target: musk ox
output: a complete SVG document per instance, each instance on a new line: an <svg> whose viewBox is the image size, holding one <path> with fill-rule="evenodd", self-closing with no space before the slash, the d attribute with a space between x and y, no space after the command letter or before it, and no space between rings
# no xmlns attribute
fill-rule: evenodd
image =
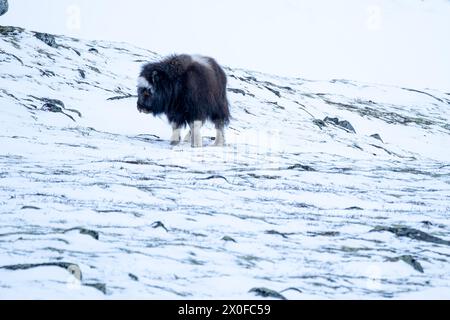
<svg viewBox="0 0 450 320"><path fill-rule="evenodd" d="M181 139L180 133L182 128L189 124L190 132L185 140L191 140L191 147L202 147L201 127L208 120L215 124L216 132L215 146L221 146L225 144L224 128L229 122L230 115L228 102L226 93L227 79L224 71L213 58L195 55L174 55L157 62L144 65L138 79L138 98L137 107L140 112L158 115L165 114L173 129L171 140L172 145L178 144Z"/></svg>

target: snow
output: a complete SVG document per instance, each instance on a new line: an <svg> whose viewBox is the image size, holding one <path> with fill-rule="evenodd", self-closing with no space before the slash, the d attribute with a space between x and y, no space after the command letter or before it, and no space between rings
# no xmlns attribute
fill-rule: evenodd
<svg viewBox="0 0 450 320"><path fill-rule="evenodd" d="M236 299L257 298L249 289L263 287L279 292L289 299L368 299L447 298L450 287L449 246L372 230L378 226L390 227L403 226L420 230L444 240L450 240L450 178L449 94L438 90L412 91L404 87L372 84L343 80L317 81L277 76L235 68L228 68L232 121L226 131L226 147L211 147L214 128L210 125L203 131L204 149L192 149L188 142L173 147L169 143L171 128L165 119L139 114L134 98L107 100L112 97L135 94L137 77L142 63L160 58L153 52L124 43L55 37L60 48L51 48L26 31L0 38L1 73L0 78L0 298L116 299L120 298L199 299L221 298ZM82 273L82 280L54 264L14 270L3 267L62 262L76 265ZM349 121L356 130L354 134L327 122L321 129L314 121L329 116ZM42 98L59 99L64 103L64 113L44 111ZM423 273L397 257L412 256L423 268ZM369 135L380 134L383 142Z"/></svg>

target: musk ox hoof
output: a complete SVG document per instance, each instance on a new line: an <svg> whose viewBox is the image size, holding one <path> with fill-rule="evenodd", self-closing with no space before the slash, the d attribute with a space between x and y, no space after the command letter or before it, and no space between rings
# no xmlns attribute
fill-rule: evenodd
<svg viewBox="0 0 450 320"><path fill-rule="evenodd" d="M199 143L191 143L191 147L194 148L202 148L203 146L201 142Z"/></svg>
<svg viewBox="0 0 450 320"><path fill-rule="evenodd" d="M173 146L179 145L180 141L178 140L172 140L174 141L170 141L170 145Z"/></svg>
<svg viewBox="0 0 450 320"><path fill-rule="evenodd" d="M213 143L212 146L215 147L224 147L225 145L224 141L217 141Z"/></svg>

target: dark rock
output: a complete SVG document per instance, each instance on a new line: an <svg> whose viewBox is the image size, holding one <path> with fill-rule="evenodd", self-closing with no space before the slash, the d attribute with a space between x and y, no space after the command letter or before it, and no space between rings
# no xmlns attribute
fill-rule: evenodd
<svg viewBox="0 0 450 320"><path fill-rule="evenodd" d="M22 210L30 209L33 210L40 210L41 208L33 206L22 206L21 209Z"/></svg>
<svg viewBox="0 0 450 320"><path fill-rule="evenodd" d="M353 127L350 123L351 122L349 122L345 120L339 122L339 126L340 126L348 130L349 131L356 133L355 129Z"/></svg>
<svg viewBox="0 0 450 320"><path fill-rule="evenodd" d="M342 128L350 132L356 133L356 132L352 125L346 120L339 120L338 118L334 118L326 117L325 118L323 121L326 123L330 123Z"/></svg>
<svg viewBox="0 0 450 320"><path fill-rule="evenodd" d="M14 59L18 61L22 66L24 65L23 61L15 55L13 54L8 53L0 49L0 55L3 55L12 59ZM1 25L0 27L0 35L2 34ZM3 61L5 61L4 59Z"/></svg>
<svg viewBox="0 0 450 320"><path fill-rule="evenodd" d="M346 210L363 210L363 208L357 206L354 206L350 207L344 209Z"/></svg>
<svg viewBox="0 0 450 320"><path fill-rule="evenodd" d="M321 232L308 232L308 236L309 235L313 237L320 236L329 236L333 237L341 235L340 234L340 233L336 231L325 231Z"/></svg>
<svg viewBox="0 0 450 320"><path fill-rule="evenodd" d="M78 50L71 48L78 56L81 56L81 54Z"/></svg>
<svg viewBox="0 0 450 320"><path fill-rule="evenodd" d="M307 165L297 164L290 166L287 168L289 170L300 169L304 171L310 171L312 172L317 171L315 169Z"/></svg>
<svg viewBox="0 0 450 320"><path fill-rule="evenodd" d="M272 298L284 300L287 300L284 296L277 292L273 290L266 288L260 287L262 288L253 288L248 292L254 293L258 296L264 297L267 298Z"/></svg>
<svg viewBox="0 0 450 320"><path fill-rule="evenodd" d="M58 48L58 44L56 42L55 36L45 33L41 33L37 32L34 34L36 38L40 40L49 46L54 48Z"/></svg>
<svg viewBox="0 0 450 320"><path fill-rule="evenodd" d="M86 66L93 71L97 73L101 74L101 71L97 68L93 66L88 66L90 65Z"/></svg>
<svg viewBox="0 0 450 320"><path fill-rule="evenodd" d="M7 0L0 0L0 16L4 15L8 10L9 9L8 2Z"/></svg>
<svg viewBox="0 0 450 320"><path fill-rule="evenodd" d="M407 237L411 239L438 244L446 245L450 245L450 241L444 240L419 230L407 227L389 227L377 226L370 232L378 232L387 231L393 233L399 237Z"/></svg>
<svg viewBox="0 0 450 320"><path fill-rule="evenodd" d="M265 88L275 94L276 96L280 98L281 97L281 93L279 91L269 87L270 86L264 86Z"/></svg>
<svg viewBox="0 0 450 320"><path fill-rule="evenodd" d="M135 95L127 94L126 95L120 96L116 96L108 98L106 99L109 101L119 100L131 98L136 98L139 96Z"/></svg>
<svg viewBox="0 0 450 320"><path fill-rule="evenodd" d="M104 294L106 295L107 291L106 290L106 284L102 283L86 283L82 285L90 287L92 287L100 291Z"/></svg>
<svg viewBox="0 0 450 320"><path fill-rule="evenodd" d="M139 281L139 278L135 275L131 273L128 273L128 276L134 281Z"/></svg>
<svg viewBox="0 0 450 320"><path fill-rule="evenodd" d="M92 53L99 53L99 51L95 48L90 48L88 51Z"/></svg>
<svg viewBox="0 0 450 320"><path fill-rule="evenodd" d="M53 71L47 70L40 70L41 74L41 76L52 77L56 76L56 75Z"/></svg>
<svg viewBox="0 0 450 320"><path fill-rule="evenodd" d="M256 115L252 113L245 108L244 107L244 112L251 115L256 116Z"/></svg>
<svg viewBox="0 0 450 320"><path fill-rule="evenodd" d="M198 180L207 180L218 179L222 179L228 183L230 182L223 176L219 175L211 175L213 176L209 176L204 178L198 178Z"/></svg>
<svg viewBox="0 0 450 320"><path fill-rule="evenodd" d="M421 265L415 258L410 255L403 255L403 256L391 258L389 258L386 260L392 262L403 261L414 268L417 271L421 273L424 273L423 267Z"/></svg>
<svg viewBox="0 0 450 320"><path fill-rule="evenodd" d="M379 134L373 134L369 137L371 137L380 141L384 143L384 142L381 138Z"/></svg>
<svg viewBox="0 0 450 320"><path fill-rule="evenodd" d="M82 279L82 275L80 267L76 264L65 262L51 262L49 263L27 264L19 264L15 265L1 266L0 269L10 270L14 271L21 270L26 270L34 268L43 267L57 267L62 268L66 270L70 273L76 278L81 281Z"/></svg>
<svg viewBox="0 0 450 320"><path fill-rule="evenodd" d="M241 89L230 88L226 89L230 92L232 92L237 94L241 94L245 96L246 94L247 93L243 90Z"/></svg>
<svg viewBox="0 0 450 320"><path fill-rule="evenodd" d="M275 230L268 230L264 232L266 233L264 234L277 235L282 236L284 238L288 238L288 234L286 233L279 232Z"/></svg>
<svg viewBox="0 0 450 320"><path fill-rule="evenodd" d="M227 236L224 236L221 240L225 241L234 242L236 243L237 241L231 237Z"/></svg>
<svg viewBox="0 0 450 320"><path fill-rule="evenodd" d="M153 223L152 223L151 227L153 228L157 228L161 227L162 228L167 232L168 232L168 230L165 226L161 221L157 221Z"/></svg>
<svg viewBox="0 0 450 320"><path fill-rule="evenodd" d="M42 111L46 111L58 113L62 113L63 111L61 107L55 104L51 103L45 103L41 108Z"/></svg>
<svg viewBox="0 0 450 320"><path fill-rule="evenodd" d="M84 235L88 235L95 239L95 240L99 240L99 233L96 231L87 229L80 227L74 227L76 228L71 228L64 231L64 233L65 233L76 230L80 232L79 233Z"/></svg>
<svg viewBox="0 0 450 320"><path fill-rule="evenodd" d="M56 99L44 98L35 98L45 103L52 104L59 106L63 108L65 108L65 107L64 103L60 100Z"/></svg>
<svg viewBox="0 0 450 320"><path fill-rule="evenodd" d="M279 292L293 291L300 292L298 293L303 293L303 291L297 288L293 287L288 287L290 288L287 288Z"/></svg>
<svg viewBox="0 0 450 320"><path fill-rule="evenodd" d="M76 113L80 118L82 114L78 111L73 109L66 109L64 103L60 100L56 99L44 98L40 98L33 96L30 95L31 98L44 102L44 104L41 108L40 110L43 111L58 113L61 113L68 117L73 121L75 122L75 119L70 115L64 112L64 111L68 111Z"/></svg>
<svg viewBox="0 0 450 320"><path fill-rule="evenodd" d="M321 129L326 126L326 123L322 120L318 119L314 119L313 122L316 125Z"/></svg>
<svg viewBox="0 0 450 320"><path fill-rule="evenodd" d="M86 74L84 70L80 69L78 69L79 74L81 77L81 78L85 79L86 78Z"/></svg>
<svg viewBox="0 0 450 320"><path fill-rule="evenodd" d="M0 24L0 34L6 36L11 36L9 35L15 36L25 31L24 30L24 29L19 27L5 26L1 26Z"/></svg>
<svg viewBox="0 0 450 320"><path fill-rule="evenodd" d="M337 125L339 125L339 119L337 118L333 118L326 116L328 117L325 117L323 121L326 122L331 123Z"/></svg>
<svg viewBox="0 0 450 320"><path fill-rule="evenodd" d="M432 226L434 224L432 222L425 220L426 221L421 221L421 223L428 227Z"/></svg>

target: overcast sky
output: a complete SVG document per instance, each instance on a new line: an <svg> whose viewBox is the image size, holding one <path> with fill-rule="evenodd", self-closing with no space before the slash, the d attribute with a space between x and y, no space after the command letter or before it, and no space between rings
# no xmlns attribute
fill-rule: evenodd
<svg viewBox="0 0 450 320"><path fill-rule="evenodd" d="M450 91L450 1L446 0L279 0L167 0L161 1L133 0L10 0L10 11L0 19L0 24L22 26L30 29L85 38L124 41L164 54L173 53L199 53L213 56L223 64L257 70L276 74L315 79L343 78L371 82L401 85L419 88L430 87Z"/></svg>

